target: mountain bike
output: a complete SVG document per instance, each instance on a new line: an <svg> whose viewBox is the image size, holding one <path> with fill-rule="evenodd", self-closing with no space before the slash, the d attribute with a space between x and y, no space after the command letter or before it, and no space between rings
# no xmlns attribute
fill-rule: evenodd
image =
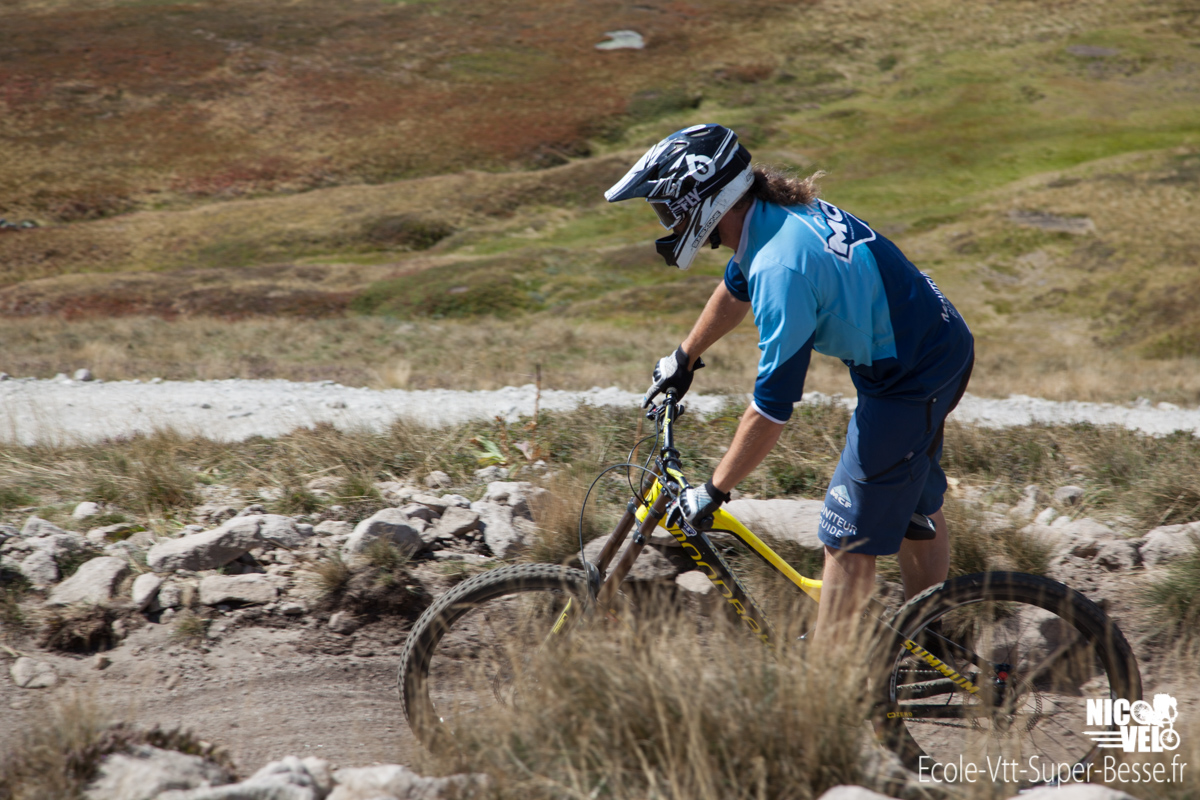
<svg viewBox="0 0 1200 800"><path fill-rule="evenodd" d="M1020 774L1019 784L1047 783L1074 765L1092 763L1099 747L1086 736L1088 699L1141 701L1141 680L1136 660L1124 635L1099 607L1076 590L1041 576L1012 572L990 572L955 577L918 594L892 614L874 599L868 612L873 629L869 671L870 721L880 742L896 753L907 768L926 774L964 758L1017 760L1023 769L1036 763L1055 766L1056 773ZM673 512L686 483L674 425L685 408L670 394L646 415L655 422L655 451L643 466L629 461L606 469L639 470L642 475L623 514L594 564L584 559L582 569L534 563L505 566L474 576L445 593L416 621L402 653L398 684L408 722L419 740L432 749L448 743L454 727L482 708L519 703L516 659L578 636L603 635L603 627L588 623L615 613L622 604L622 584L657 528L665 528L696 567L710 578L733 617L769 649L781 644L780 635L714 543L716 532L730 536L793 584L804 602L820 602L821 582L802 575L726 510L718 510L707 527L698 530Z"/></svg>

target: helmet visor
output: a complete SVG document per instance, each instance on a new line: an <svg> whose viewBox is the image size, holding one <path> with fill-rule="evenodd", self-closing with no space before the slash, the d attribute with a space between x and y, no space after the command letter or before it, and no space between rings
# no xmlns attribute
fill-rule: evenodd
<svg viewBox="0 0 1200 800"><path fill-rule="evenodd" d="M680 219L671 211L668 202L662 201L648 201L651 206L654 210L662 226L667 229L673 229Z"/></svg>

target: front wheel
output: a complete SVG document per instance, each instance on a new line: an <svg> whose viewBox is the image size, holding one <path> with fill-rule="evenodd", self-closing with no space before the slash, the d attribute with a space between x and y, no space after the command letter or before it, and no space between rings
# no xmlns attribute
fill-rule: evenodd
<svg viewBox="0 0 1200 800"><path fill-rule="evenodd" d="M944 582L916 596L898 612L877 653L875 729L884 745L896 752L907 767L928 779L952 782L969 780L962 770L974 763L979 775L1004 774L1000 780L1026 786L1053 782L1076 764L1088 764L1096 756L1099 738L1089 734L1115 730L1088 717L1089 703L1123 698L1131 703L1141 699L1141 681L1136 661L1123 634L1101 609L1077 591L1043 577L1019 573L992 572L964 576Z"/></svg>
<svg viewBox="0 0 1200 800"><path fill-rule="evenodd" d="M519 701L522 670L542 648L555 646L587 612L589 595L585 575L579 570L548 564L524 564L502 567L476 576L453 588L430 606L414 625L401 656L398 682L406 717L415 735L427 748L435 749L452 741L454 730L468 723L471 715L500 706L514 707Z"/></svg>

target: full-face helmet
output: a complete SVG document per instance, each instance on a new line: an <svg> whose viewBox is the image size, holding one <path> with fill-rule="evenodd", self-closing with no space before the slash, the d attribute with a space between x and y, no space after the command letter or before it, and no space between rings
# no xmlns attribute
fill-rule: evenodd
<svg viewBox="0 0 1200 800"><path fill-rule="evenodd" d="M669 265L688 270L700 246L707 242L714 248L721 244L715 227L725 213L743 196L753 183L749 152L740 144L733 130L715 124L693 126L673 133L648 150L622 179L605 193L606 200L613 202L642 197L651 204L664 227L673 231L671 235L656 240L656 249Z"/></svg>

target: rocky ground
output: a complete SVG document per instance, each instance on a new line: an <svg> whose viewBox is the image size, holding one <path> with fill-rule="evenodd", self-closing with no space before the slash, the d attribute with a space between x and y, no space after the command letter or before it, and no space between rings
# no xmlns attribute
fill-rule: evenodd
<svg viewBox="0 0 1200 800"><path fill-rule="evenodd" d="M419 748L408 729L394 688L398 658L409 626L429 601L468 574L525 555L538 534L532 512L544 490L528 482L507 481L501 468L480 469L473 485L455 487L443 472L427 475L422 485L389 481L375 485L390 506L352 525L335 505L307 518L272 514L228 486L199 487L207 502L191 510L194 522L176 538L156 538L134 523L100 526L78 534L31 515L20 528L0 524L0 564L7 580L23 580L33 587L18 611L30 623L20 632L6 616L6 678L0 678L0 748L7 749L42 716L47 695L73 689L142 727L183 728L226 749L244 776L268 763L256 780L295 787L293 794L156 794L160 790L224 782L192 764L193 777L175 783L136 779L155 791L121 789L121 769L149 769L162 754L134 750L105 772L94 799L256 797L318 798L431 797L476 785L471 777L452 784L429 783L398 766L418 762ZM1182 705L1195 702L1160 666L1147 638L1152 622L1136 600L1136 589L1166 564L1191 550L1200 522L1139 531L1073 514L1083 491L1063 486L1051 495L1032 485L1015 506L990 502L980 489L958 486L954 496L974 510L983 534L1017 527L1049 553L1049 574L1081 590L1108 608L1139 651L1147 692L1173 691ZM728 509L762 535L815 551L820 500L740 498ZM656 537L634 569L633 580L676 585L680 592L703 597L715 590L699 573L688 571L672 537ZM74 513L85 521L105 509L86 501ZM328 477L311 481L307 489L317 494L333 488ZM394 765L377 774L344 769L373 764ZM593 556L602 540L588 545Z"/></svg>

